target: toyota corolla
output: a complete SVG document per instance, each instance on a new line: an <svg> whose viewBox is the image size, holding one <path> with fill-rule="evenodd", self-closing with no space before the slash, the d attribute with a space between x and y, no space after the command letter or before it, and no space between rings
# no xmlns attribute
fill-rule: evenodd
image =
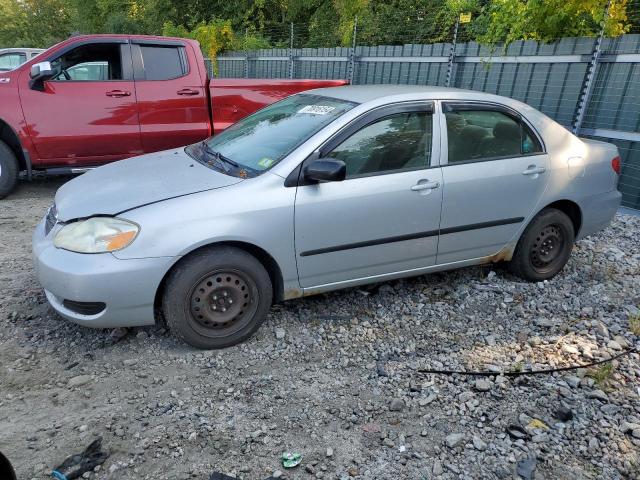
<svg viewBox="0 0 640 480"><path fill-rule="evenodd" d="M56 194L55 202L34 232L33 247L37 275L53 308L69 320L91 327L122 327L154 324L160 311L174 334L198 348L224 348L245 340L258 329L274 302L369 283L492 262L508 262L511 272L528 281L542 281L560 273L568 259L575 241L608 226L621 200L616 185L621 161L615 145L579 138L532 107L512 99L476 92L434 87L352 86L314 90L292 96L259 111L214 137L185 148L146 155L101 167L63 185Z"/></svg>

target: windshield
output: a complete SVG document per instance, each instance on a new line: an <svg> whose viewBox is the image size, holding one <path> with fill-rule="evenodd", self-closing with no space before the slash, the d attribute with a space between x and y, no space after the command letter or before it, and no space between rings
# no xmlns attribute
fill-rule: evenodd
<svg viewBox="0 0 640 480"><path fill-rule="evenodd" d="M202 148L189 148L187 152L202 163L211 165L210 161L201 158L206 155L217 157L218 163L222 160L228 164L236 165L250 174L259 174L275 165L311 136L355 106L354 102L308 94L299 94L287 98L264 108L240 121L219 134L205 141Z"/></svg>

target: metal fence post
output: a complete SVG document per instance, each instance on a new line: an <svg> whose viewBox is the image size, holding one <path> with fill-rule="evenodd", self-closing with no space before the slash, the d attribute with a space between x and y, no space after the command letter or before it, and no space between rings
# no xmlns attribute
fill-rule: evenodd
<svg viewBox="0 0 640 480"><path fill-rule="evenodd" d="M591 60L584 79L573 123L572 131L575 135L579 134L592 93L595 76L601 53L602 44L604 37L606 21L608 17L611 4L611 0L609 0L605 10L599 34L594 44Z"/></svg>
<svg viewBox="0 0 640 480"><path fill-rule="evenodd" d="M357 32L358 18L359 17L355 16L354 21L353 33L352 38L352 43L349 56L349 63L347 75L347 78L350 84L352 84L355 76L356 49L356 40Z"/></svg>
<svg viewBox="0 0 640 480"><path fill-rule="evenodd" d="M248 50L246 51L245 51L244 72L244 78L249 78L249 69L250 71L249 62L249 50ZM246 28L245 31L245 40L248 35L248 28Z"/></svg>
<svg viewBox="0 0 640 480"><path fill-rule="evenodd" d="M458 15L455 26L454 31L453 38L450 50L448 62L446 81L445 86L450 88L451 84L451 80L454 60L456 47L457 37L459 26L460 20L460 16Z"/></svg>
<svg viewBox="0 0 640 480"><path fill-rule="evenodd" d="M290 27L290 37L289 60L289 78L292 79L294 78L294 51L293 53L294 45L294 26L293 22L291 22Z"/></svg>

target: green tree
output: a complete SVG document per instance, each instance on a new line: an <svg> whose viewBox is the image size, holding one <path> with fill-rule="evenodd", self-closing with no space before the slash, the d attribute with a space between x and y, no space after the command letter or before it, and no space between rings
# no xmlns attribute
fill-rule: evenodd
<svg viewBox="0 0 640 480"><path fill-rule="evenodd" d="M0 45L7 46L42 47L47 47L69 36L70 30L70 18L64 0L0 0Z"/></svg>
<svg viewBox="0 0 640 480"><path fill-rule="evenodd" d="M486 31L478 37L481 42L492 44L500 42L510 43L515 40L526 39L539 40L547 42L563 37L594 36L599 32L601 22L603 21L608 0L492 0L485 10L482 21L486 26ZM625 33L630 27L627 17L627 0L612 0L605 26L605 35L616 36Z"/></svg>

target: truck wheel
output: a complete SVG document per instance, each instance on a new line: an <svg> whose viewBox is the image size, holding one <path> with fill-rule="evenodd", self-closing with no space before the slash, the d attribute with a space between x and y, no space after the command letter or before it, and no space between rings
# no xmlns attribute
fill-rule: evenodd
<svg viewBox="0 0 640 480"><path fill-rule="evenodd" d="M569 217L563 212L557 209L549 208L542 211L532 220L523 233L517 245L514 256L509 264L510 270L516 275L528 281L542 281L553 277L562 270L569 258L573 247L575 236L573 224Z"/></svg>
<svg viewBox="0 0 640 480"><path fill-rule="evenodd" d="M14 189L17 183L19 170L17 159L14 153L4 142L0 141L0 199L5 197Z"/></svg>
<svg viewBox="0 0 640 480"><path fill-rule="evenodd" d="M175 266L167 280L163 300L163 312L170 330L179 338L194 347L204 349L214 349L228 347L246 340L258 329L265 319L272 302L272 286L270 278L264 267L255 257L240 249L225 246L208 248L188 256Z"/></svg>

